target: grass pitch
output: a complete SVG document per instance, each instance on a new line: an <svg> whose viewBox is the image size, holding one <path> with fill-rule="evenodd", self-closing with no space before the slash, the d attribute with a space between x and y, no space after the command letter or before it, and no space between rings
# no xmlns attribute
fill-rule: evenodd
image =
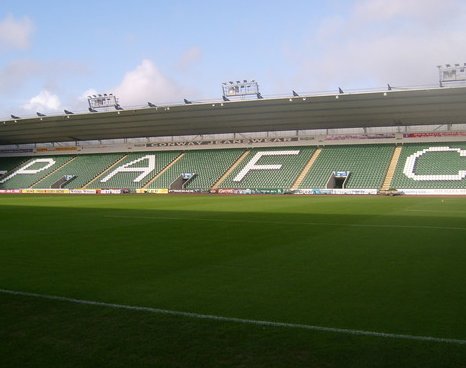
<svg viewBox="0 0 466 368"><path fill-rule="evenodd" d="M250 197L187 196L10 196L0 196L0 289L5 289L94 301L234 318L446 339L458 339L465 343L413 340L228 322L80 304L0 293L0 361L2 367L83 367L87 366L120 367L298 367L466 367L466 202L466 198L419 198L258 196Z"/></svg>

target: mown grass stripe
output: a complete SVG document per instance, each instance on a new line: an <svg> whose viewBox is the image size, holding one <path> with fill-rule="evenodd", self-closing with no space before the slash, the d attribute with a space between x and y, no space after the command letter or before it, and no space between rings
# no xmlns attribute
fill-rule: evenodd
<svg viewBox="0 0 466 368"><path fill-rule="evenodd" d="M303 222L295 221L291 222L273 221L250 220L238 219L198 218L200 217L175 217L153 216L139 216L107 215L104 218L125 219L129 218L134 219L163 220L186 221L199 221L214 222L237 223L265 224L276 225L297 225L320 226L356 227L369 228L390 228L413 229L423 229L450 230L455 230L466 231L466 227L437 226L421 225L408 225L386 224L354 224L336 223L314 222Z"/></svg>
<svg viewBox="0 0 466 368"><path fill-rule="evenodd" d="M188 312L178 311L149 307L119 304L94 301L44 294L4 289L0 289L0 293L4 294L45 299L84 305L98 306L110 308L144 312L168 315L198 319L247 324L266 327L300 329L323 332L327 332L351 335L367 336L396 339L400 339L441 343L466 345L466 339L458 339L437 337L401 334L360 330L330 327L302 324L270 321L246 319Z"/></svg>

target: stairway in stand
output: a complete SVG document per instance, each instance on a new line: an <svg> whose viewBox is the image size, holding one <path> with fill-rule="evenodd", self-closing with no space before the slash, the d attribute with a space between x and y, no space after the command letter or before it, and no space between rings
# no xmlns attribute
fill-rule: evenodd
<svg viewBox="0 0 466 368"><path fill-rule="evenodd" d="M397 146L394 151L390 164L388 168L387 173L381 188L382 192L390 189L391 183L398 163L402 148L402 146Z"/></svg>
<svg viewBox="0 0 466 368"><path fill-rule="evenodd" d="M291 188L291 190L297 190L310 170L316 160L320 154L322 150L321 148L317 148L316 150L302 171L293 184Z"/></svg>

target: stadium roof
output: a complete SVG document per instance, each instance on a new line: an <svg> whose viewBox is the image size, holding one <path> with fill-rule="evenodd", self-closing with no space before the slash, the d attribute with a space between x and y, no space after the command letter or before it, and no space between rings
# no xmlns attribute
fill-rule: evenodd
<svg viewBox="0 0 466 368"><path fill-rule="evenodd" d="M450 123L458 124L466 123L466 87L454 87L407 90L398 90L358 93L347 93L328 95L318 95L225 102L194 103L187 105L175 105L107 112L52 116L0 121L0 145L34 143L99 140L108 139L229 133L321 129L441 124Z"/></svg>

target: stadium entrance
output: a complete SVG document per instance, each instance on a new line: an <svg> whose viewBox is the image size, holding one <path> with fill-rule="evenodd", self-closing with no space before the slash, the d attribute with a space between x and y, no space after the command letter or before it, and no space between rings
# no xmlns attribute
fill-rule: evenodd
<svg viewBox="0 0 466 368"><path fill-rule="evenodd" d="M345 189L350 173L349 171L334 171L329 178L328 182L327 183L327 189Z"/></svg>

